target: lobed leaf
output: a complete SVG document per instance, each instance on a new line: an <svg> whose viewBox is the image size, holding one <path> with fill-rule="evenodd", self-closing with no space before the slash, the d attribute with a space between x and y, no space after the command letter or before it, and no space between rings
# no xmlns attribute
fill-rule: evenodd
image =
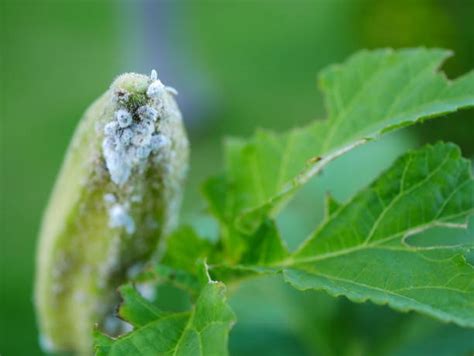
<svg viewBox="0 0 474 356"><path fill-rule="evenodd" d="M167 247L164 253L161 257L159 263L153 263L142 273L134 279L138 282L153 282L168 283L180 289L187 291L194 297L198 295L204 285L208 283L208 278L206 268L205 261L212 258L213 254L217 253L216 246L209 241L197 235L195 231L189 226L182 226L167 237Z"/></svg>
<svg viewBox="0 0 474 356"><path fill-rule="evenodd" d="M387 304L399 310L414 310L447 321L454 321L460 325L474 327L474 268L466 262L463 255L468 249L464 246L436 246L416 247L409 244L409 236L436 226L463 227L468 216L474 212L474 183L471 174L469 162L461 158L459 149L453 145L441 143L405 154L386 172L368 188L358 194L350 201L329 217L285 264L283 271L285 279L299 289L323 289L333 295L344 295L355 302L370 300L379 304Z"/></svg>
<svg viewBox="0 0 474 356"><path fill-rule="evenodd" d="M118 314L121 318L135 327L141 327L153 321L164 317L166 314L140 295L132 284L127 284L120 287L119 291L123 301L119 307Z"/></svg>
<svg viewBox="0 0 474 356"><path fill-rule="evenodd" d="M285 259L274 261L269 265L245 263L235 266L216 266L217 275L226 277L227 281L254 274L282 272L286 281L298 289L311 289L324 290L334 296L343 295L356 302L369 300L378 304L384 304L401 311L413 310L446 321L451 321L463 326L474 327L474 268L464 259L473 243L456 245L438 238L431 243L425 235L422 246L410 244L410 237L435 227L466 228L468 217L474 213L474 183L469 162L461 157L459 149L453 144L438 143L406 154L399 159L371 185L359 193L349 203L337 204L338 208L328 215L316 231L304 242L300 248Z"/></svg>
<svg viewBox="0 0 474 356"><path fill-rule="evenodd" d="M276 262L280 261L288 256L288 250L277 229L274 222L270 220L266 220L254 234L246 237L246 243L248 247L242 257L240 263L245 264L253 264L263 266L270 265Z"/></svg>
<svg viewBox="0 0 474 356"><path fill-rule="evenodd" d="M96 355L223 355L227 355L228 334L235 320L235 316L225 300L225 286L218 282L209 282L203 289L193 309L186 313L165 313L156 312L156 308L137 293L132 291L131 299L126 300L127 319L136 327L133 331L116 339L110 339L96 331L95 336ZM130 293L130 289L126 287L125 292ZM145 309L152 311L143 313ZM148 319L153 315L154 319Z"/></svg>
<svg viewBox="0 0 474 356"><path fill-rule="evenodd" d="M227 140L226 145L226 167L225 176L209 181L205 187L205 193L213 212L217 212L217 217L231 223L235 220L239 229L249 233L254 231L266 217L274 215L293 193L332 160L359 145L390 131L464 108L474 107L474 71L453 81L448 80L438 69L451 52L445 50L420 48L419 49L360 51L342 65L331 66L320 74L319 83L327 103L328 119L315 122L305 127L278 134L267 131L260 131L250 140Z"/></svg>

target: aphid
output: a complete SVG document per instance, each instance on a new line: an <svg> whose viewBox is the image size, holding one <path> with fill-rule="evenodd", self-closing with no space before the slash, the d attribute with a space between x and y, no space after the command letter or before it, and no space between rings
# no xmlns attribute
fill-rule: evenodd
<svg viewBox="0 0 474 356"><path fill-rule="evenodd" d="M115 137L111 136L108 136L107 138L106 136L102 143L102 148L104 152L107 151L114 151L117 143Z"/></svg>
<svg viewBox="0 0 474 356"><path fill-rule="evenodd" d="M130 126L132 124L132 120L133 120L131 115L127 110L123 109L120 109L115 112L115 118L117 121L120 127L123 128Z"/></svg>
<svg viewBox="0 0 474 356"><path fill-rule="evenodd" d="M138 123L134 123L131 127L131 129L133 132L133 136L151 136L155 130L155 128L154 123L148 120L145 120ZM133 139L132 137L132 141L133 143Z"/></svg>
<svg viewBox="0 0 474 356"><path fill-rule="evenodd" d="M163 96L166 91L165 87L160 80L157 79L152 82L148 88L146 92L146 93L149 98L161 100Z"/></svg>
<svg viewBox="0 0 474 356"><path fill-rule="evenodd" d="M307 163L310 164L314 164L322 160L322 157L318 156L314 156L316 157L310 157L312 158L308 159Z"/></svg>
<svg viewBox="0 0 474 356"><path fill-rule="evenodd" d="M166 147L170 144L170 140L164 135L160 133L156 134L151 137L150 145L153 152L156 152L162 148Z"/></svg>
<svg viewBox="0 0 474 356"><path fill-rule="evenodd" d="M151 138L152 137L151 134L147 133L138 133L133 136L132 141L131 141L133 145L138 146L145 146L150 144Z"/></svg>
<svg viewBox="0 0 474 356"><path fill-rule="evenodd" d="M145 105L138 108L137 111L138 116L143 120L147 120L156 121L158 117L158 111L152 107L148 105Z"/></svg>
<svg viewBox="0 0 474 356"><path fill-rule="evenodd" d="M111 179L116 185L122 186L128 179L131 173L132 168L129 160L126 153L122 150L116 150L112 149L110 150L104 150L104 156L107 168L110 174Z"/></svg>
<svg viewBox="0 0 474 356"><path fill-rule="evenodd" d="M133 132L130 128L126 128L122 130L120 137L120 141L122 145L129 145L133 137Z"/></svg>
<svg viewBox="0 0 474 356"><path fill-rule="evenodd" d="M115 121L114 121L107 123L104 127L104 134L108 136L111 136L115 134L119 126L117 122Z"/></svg>
<svg viewBox="0 0 474 356"><path fill-rule="evenodd" d="M155 125L153 121L148 119L143 119L138 125L139 128L145 132L151 135L155 130Z"/></svg>
<svg viewBox="0 0 474 356"><path fill-rule="evenodd" d="M137 157L142 159L146 159L149 155L151 153L151 149L150 145L145 146L137 147L136 152Z"/></svg>
<svg viewBox="0 0 474 356"><path fill-rule="evenodd" d="M125 206L118 204L114 204L109 210L109 226L113 228L119 228L123 227L128 234L132 234L135 230L135 225L133 220L130 216Z"/></svg>

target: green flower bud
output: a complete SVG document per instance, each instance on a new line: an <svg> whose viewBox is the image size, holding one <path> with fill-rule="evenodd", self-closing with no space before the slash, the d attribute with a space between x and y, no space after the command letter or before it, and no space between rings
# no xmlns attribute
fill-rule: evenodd
<svg viewBox="0 0 474 356"><path fill-rule="evenodd" d="M188 162L188 142L178 107L172 95L174 90L163 85L153 70L151 77L132 73L119 76L108 90L86 112L73 137L43 220L37 254L37 271L35 291L35 301L43 347L48 351L69 351L89 355L92 351L92 331L95 323L103 323L111 313L117 302L116 288L123 282L128 273L158 254L165 236L176 223Z"/></svg>

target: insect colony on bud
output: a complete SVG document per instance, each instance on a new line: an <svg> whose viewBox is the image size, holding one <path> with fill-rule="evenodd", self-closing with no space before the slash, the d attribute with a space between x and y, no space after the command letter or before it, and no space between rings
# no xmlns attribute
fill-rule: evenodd
<svg viewBox="0 0 474 356"><path fill-rule="evenodd" d="M153 70L151 76L151 83L146 91L147 98L154 103L158 110L148 104L142 105L136 108L132 108L133 112L129 112L125 106L130 98L130 94L122 89L116 95L117 102L125 105L114 113L114 120L108 123L104 127L104 138L102 146L105 161L113 182L119 185L123 185L129 178L132 168L141 164L148 158L151 152L157 153L160 149L164 149L170 142L166 136L156 131L155 123L160 117L166 109L165 108L164 98L165 92L176 93L174 89L165 86L157 78L156 71Z"/></svg>
<svg viewBox="0 0 474 356"><path fill-rule="evenodd" d="M158 78L155 70L149 77L129 72L118 77L111 86L86 112L76 129L43 219L37 255L37 270L35 298L42 343L47 351L69 351L88 355L92 344L91 335L93 325L98 323L101 328L108 329L109 321L114 319L114 309L118 300L116 289L124 280L129 272L157 257L164 246L165 237L176 224L188 163L189 150L187 137L178 107L172 96L177 94L175 89L165 86ZM106 330L112 334L122 332L118 330Z"/></svg>

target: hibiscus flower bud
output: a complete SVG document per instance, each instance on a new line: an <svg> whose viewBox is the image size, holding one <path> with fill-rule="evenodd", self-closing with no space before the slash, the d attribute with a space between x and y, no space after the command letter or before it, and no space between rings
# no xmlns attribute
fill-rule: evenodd
<svg viewBox="0 0 474 356"><path fill-rule="evenodd" d="M179 110L171 92L166 89L153 70L151 77L130 73L119 76L110 87L86 112L77 128L67 153L44 216L37 253L37 271L35 291L35 301L42 343L46 351L69 351L82 354L91 354L93 324L102 324L112 312L117 302L116 288L124 281L129 270L150 260L159 252L166 235L176 223L188 164L188 142Z"/></svg>

